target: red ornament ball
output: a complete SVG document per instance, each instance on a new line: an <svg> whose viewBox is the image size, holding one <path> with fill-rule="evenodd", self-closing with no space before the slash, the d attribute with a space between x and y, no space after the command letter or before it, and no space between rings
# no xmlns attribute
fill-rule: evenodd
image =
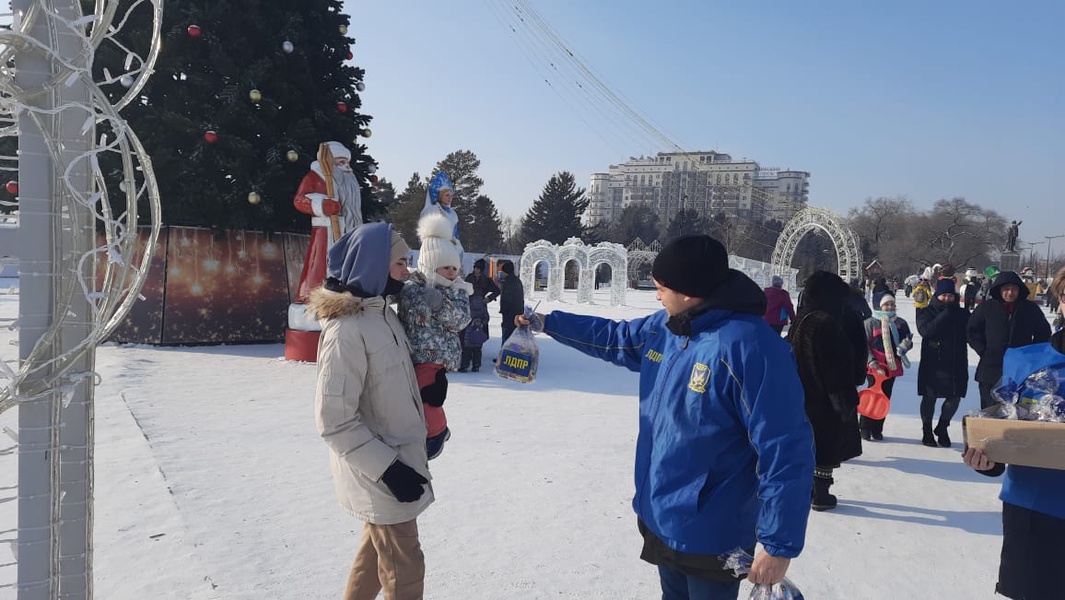
<svg viewBox="0 0 1065 600"><path fill-rule="evenodd" d="M368 178L372 184L377 184L379 180L378 176L376 175L372 175Z"/></svg>
<svg viewBox="0 0 1065 600"><path fill-rule="evenodd" d="M353 53L349 50L346 55L346 59L348 60L352 60L353 58Z"/></svg>
<svg viewBox="0 0 1065 600"><path fill-rule="evenodd" d="M337 102L337 109L340 113L344 113L346 112L348 108L346 103L344 102Z"/></svg>
<svg viewBox="0 0 1065 600"><path fill-rule="evenodd" d="M13 195L17 195L19 190L19 186L17 180L10 180L5 185L5 189L9 194Z"/></svg>
<svg viewBox="0 0 1065 600"><path fill-rule="evenodd" d="M216 142L218 138L218 134L213 130L209 130L204 133L204 140L208 143L212 144Z"/></svg>
<svg viewBox="0 0 1065 600"><path fill-rule="evenodd" d="M190 37L197 38L201 37L201 28L194 24L187 27L187 32Z"/></svg>

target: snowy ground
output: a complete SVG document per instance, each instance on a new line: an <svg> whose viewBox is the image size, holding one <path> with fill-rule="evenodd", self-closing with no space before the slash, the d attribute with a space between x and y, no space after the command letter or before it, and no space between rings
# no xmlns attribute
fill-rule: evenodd
<svg viewBox="0 0 1065 600"><path fill-rule="evenodd" d="M104 380L96 391L95 594L104 599L336 598L342 589L362 525L341 511L334 498L325 446L316 433L312 416L314 365L284 362L282 345L164 348L108 345L98 350L97 368ZM487 359L498 349L498 315L493 315L493 338L485 347L486 371L454 375L447 408L453 436L442 456L431 463L437 500L418 521L427 564L426 597L444 599L605 598L640 599L659 597L656 570L638 559L640 541L631 507L633 454L637 423L637 375L578 354L540 336L541 361L537 381L526 386L494 377ZM809 599L990 598L995 583L1001 530L998 481L975 474L960 462L959 447L940 449L921 446L914 365L897 383L883 442L866 442L864 454L837 471L838 510L811 514L806 549L788 573ZM543 302L540 311L565 310L626 319L658 308L653 292L629 291L627 307L606 308L608 290L602 290L597 305ZM0 598L13 598L15 502L0 502L0 586ZM0 294L0 357L13 365L17 356L16 333L6 327L17 313L18 295ZM13 494L17 456L0 453L0 501ZM12 444L3 428L17 429L16 410L0 415L0 450ZM979 406L974 383L951 432L960 441L960 415ZM913 303L900 296L900 313L913 324Z"/></svg>

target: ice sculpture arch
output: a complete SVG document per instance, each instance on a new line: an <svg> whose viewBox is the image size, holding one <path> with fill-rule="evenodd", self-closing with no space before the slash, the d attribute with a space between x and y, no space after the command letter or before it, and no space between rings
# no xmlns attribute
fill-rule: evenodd
<svg viewBox="0 0 1065 600"><path fill-rule="evenodd" d="M838 215L826 209L807 207L795 215L788 223L779 237L771 259L773 272L784 273L789 269L798 245L804 236L815 229L819 229L827 234L836 251L839 274L845 281L862 277L862 256L857 236L843 221Z"/></svg>
<svg viewBox="0 0 1065 600"><path fill-rule="evenodd" d="M560 246L544 240L533 242L526 246L521 257L520 277L527 297L531 297L534 288L536 268L538 264L545 263L549 269L547 291L548 300L561 300L563 285L563 267L570 261L577 261L578 267L577 302L592 303L596 268L603 263L611 267L611 290L610 301L611 305L620 306L625 304L625 291L627 286L628 258L625 247L615 243L603 242L593 246L587 246L578 238L570 238Z"/></svg>

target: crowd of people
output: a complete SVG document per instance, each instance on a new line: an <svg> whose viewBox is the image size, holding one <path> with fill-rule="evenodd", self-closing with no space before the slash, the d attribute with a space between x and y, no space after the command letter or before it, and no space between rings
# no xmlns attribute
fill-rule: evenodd
<svg viewBox="0 0 1065 600"><path fill-rule="evenodd" d="M952 447L948 428L969 388L969 347L979 356L975 375L982 409L992 410L1001 400L994 395L1003 374L1003 363L1008 349L1049 342L1055 352L1065 354L1065 333L1060 324L1065 312L1065 267L1057 273L1048 289L1028 274L1009 271L996 272L985 280L973 269L967 270L960 292L952 266L936 264L920 276L906 282L905 293L913 297L921 346L917 382L922 428L921 443L931 447ZM805 393L806 411L814 431L818 456L810 505L815 511L835 508L838 499L827 492L839 463L862 453L857 431L866 442L882 440L883 420L862 416L855 420L852 407L858 406L853 382L846 381L856 365L871 387L875 379L890 399L894 379L910 366L906 353L914 346L912 329L895 313L897 285L879 278L871 283L872 307L867 304L859 280L851 280L850 290L836 275L818 271L805 280L798 310L786 335L794 350ZM964 463L987 476L1006 475L1000 497L1003 502L1003 542L996 593L1012 599L1053 598L1061 594L1056 575L1031 558L1050 554L1065 534L1065 471L1016 465L994 464L978 449L966 448L962 455ZM1033 298L1044 291L1058 314L1058 331L1052 335L1048 318ZM781 306L785 292L775 282L764 294ZM772 309L763 316L775 330L785 315ZM864 335L848 336L858 323L864 323ZM943 398L938 421L934 419L936 403Z"/></svg>
<svg viewBox="0 0 1065 600"><path fill-rule="evenodd" d="M727 567L722 555L740 547L755 557L746 578L756 585L779 583L803 548L809 510L830 510L838 504L830 489L841 463L862 454L862 442L883 440L883 421L858 414L860 386L875 379L890 396L894 379L911 366L906 353L914 346L911 325L896 314L895 286L875 281L872 306L836 274L820 271L807 278L796 309L779 276L764 291L743 273L729 268L724 245L707 235L682 236L665 245L652 264L652 277L662 309L644 318L622 321L555 311L545 315L525 312L522 284L512 262L501 262L498 286L478 260L469 275L461 277L462 253L450 183L438 175L430 186L417 234L421 245L416 273L408 270L406 241L387 223L359 224L328 246L325 283L309 293L309 311L321 324L314 409L318 430L329 448L335 488L342 507L365 524L343 597L351 600L423 598L425 566L416 519L434 500L429 461L439 455L450 434L443 406L448 394L448 373L479 370L488 333L488 304L499 299L503 339L523 325L580 352L639 373L639 425L634 466L636 529L642 541L641 558L657 568L663 599L736 599L741 578ZM926 304L917 310L916 329L922 340L918 380L924 445L951 447L948 426L967 390L967 346L981 355L977 373L982 402L1000 373L1005 349L1050 340L1050 328L1041 310L1027 299L1029 291L1015 272L998 273L972 313L959 302L955 278L941 270L927 288ZM988 475L1007 474L1003 492L1004 546L997 591L1012 598L1045 598L1054 573L1027 557L1050 555L1065 527L1063 472L995 464L978 452L966 451L963 461ZM1065 309L1065 269L1051 291ZM1053 345L1060 352L1065 344L1059 331ZM945 398L934 428L935 403Z"/></svg>

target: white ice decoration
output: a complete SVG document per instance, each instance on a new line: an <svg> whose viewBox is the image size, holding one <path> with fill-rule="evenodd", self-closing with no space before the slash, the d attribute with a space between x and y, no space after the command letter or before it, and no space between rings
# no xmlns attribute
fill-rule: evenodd
<svg viewBox="0 0 1065 600"><path fill-rule="evenodd" d="M546 263L548 270L547 296L549 300L559 300L562 294L563 282L563 268L569 261L576 261L578 265L577 301L583 303L592 303L596 268L603 263L611 268L611 305L620 306L625 305L626 275L628 271L628 256L625 247L615 243L603 242L593 246L587 246L578 238L570 238L561 246L542 240L530 243L525 248L520 261L520 276L527 297L531 297L534 289L536 267L541 263Z"/></svg>
<svg viewBox="0 0 1065 600"><path fill-rule="evenodd" d="M772 256L772 269L780 275L789 268L799 243L806 234L818 228L828 235L836 250L839 275L846 281L852 278L862 278L862 256L857 235L848 227L838 215L826 209L807 207L795 215L788 223L779 237ZM793 276L790 286L793 290L795 284Z"/></svg>

